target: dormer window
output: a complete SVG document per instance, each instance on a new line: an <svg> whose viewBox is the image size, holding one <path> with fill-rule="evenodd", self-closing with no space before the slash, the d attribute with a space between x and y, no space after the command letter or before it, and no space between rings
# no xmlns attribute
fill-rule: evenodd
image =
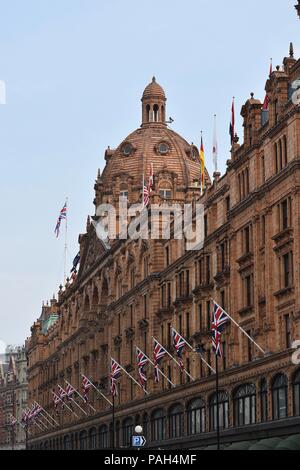
<svg viewBox="0 0 300 470"><path fill-rule="evenodd" d="M119 193L120 198L124 199L128 199L128 191L126 190L122 191L120 191L120 195Z"/></svg>
<svg viewBox="0 0 300 470"><path fill-rule="evenodd" d="M159 193L160 197L164 199L171 199L172 195L172 193L171 189L164 188L160 188Z"/></svg>

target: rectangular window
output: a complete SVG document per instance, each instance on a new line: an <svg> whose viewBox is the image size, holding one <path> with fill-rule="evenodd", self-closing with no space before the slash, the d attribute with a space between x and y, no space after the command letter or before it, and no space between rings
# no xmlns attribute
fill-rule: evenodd
<svg viewBox="0 0 300 470"><path fill-rule="evenodd" d="M288 208L288 200L286 200L281 203L281 216L282 230L286 230L289 226Z"/></svg>
<svg viewBox="0 0 300 470"><path fill-rule="evenodd" d="M211 280L211 276L210 261L210 256L207 256L206 259L206 281L207 285L209 285Z"/></svg>
<svg viewBox="0 0 300 470"><path fill-rule="evenodd" d="M190 337L190 315L188 311L186 314L186 335L189 340Z"/></svg>
<svg viewBox="0 0 300 470"><path fill-rule="evenodd" d="M287 254L283 256L283 260L284 282L284 288L287 288L291 286L292 284L291 262L291 253L287 253Z"/></svg>
<svg viewBox="0 0 300 470"><path fill-rule="evenodd" d="M245 254L250 253L251 249L250 240L250 228L249 226L244 229L244 252Z"/></svg>
<svg viewBox="0 0 300 470"><path fill-rule="evenodd" d="M252 276L254 275L248 275L245 279L245 297L246 307L251 307L253 304L253 287Z"/></svg>
<svg viewBox="0 0 300 470"><path fill-rule="evenodd" d="M227 196L225 200L226 212L228 213L230 210L230 196Z"/></svg>
<svg viewBox="0 0 300 470"><path fill-rule="evenodd" d="M203 323L202 310L202 304L201 302L198 306L198 311L199 327L199 331L202 331L203 327Z"/></svg>
<svg viewBox="0 0 300 470"><path fill-rule="evenodd" d="M206 239L208 235L208 217L206 214L204 217L204 235Z"/></svg>
<svg viewBox="0 0 300 470"><path fill-rule="evenodd" d="M171 289L171 284L170 281L167 285L167 306L170 307L172 302Z"/></svg>
<svg viewBox="0 0 300 470"><path fill-rule="evenodd" d="M263 247L265 246L266 238L266 218L264 214L261 218L261 246Z"/></svg>
<svg viewBox="0 0 300 470"><path fill-rule="evenodd" d="M209 301L207 301L206 305L207 309L206 307L207 313L207 329L210 330L211 326L211 302Z"/></svg>
<svg viewBox="0 0 300 470"><path fill-rule="evenodd" d="M221 293L221 306L224 310L226 309L225 300L225 290L222 290Z"/></svg>
<svg viewBox="0 0 300 470"><path fill-rule="evenodd" d="M168 245L165 249L165 256L166 266L167 268L170 264L170 252L169 247Z"/></svg>
<svg viewBox="0 0 300 470"><path fill-rule="evenodd" d="M292 345L291 332L291 320L289 315L285 315L284 317L285 331L285 347L288 349L290 349Z"/></svg>

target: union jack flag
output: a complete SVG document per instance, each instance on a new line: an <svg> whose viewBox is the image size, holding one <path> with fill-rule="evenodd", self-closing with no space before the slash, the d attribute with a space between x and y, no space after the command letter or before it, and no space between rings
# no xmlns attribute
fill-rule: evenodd
<svg viewBox="0 0 300 470"><path fill-rule="evenodd" d="M221 337L224 330L224 325L228 322L229 318L227 314L217 303L213 301L213 309L212 332L212 344L213 350L217 357L222 357L223 352L222 351Z"/></svg>
<svg viewBox="0 0 300 470"><path fill-rule="evenodd" d="M41 415L42 410L42 407L38 404L37 403L34 405L33 416L33 417L37 417L40 413Z"/></svg>
<svg viewBox="0 0 300 470"><path fill-rule="evenodd" d="M60 397L53 391L52 392L54 404L55 409L57 409L58 404L62 401Z"/></svg>
<svg viewBox="0 0 300 470"><path fill-rule="evenodd" d="M150 193L148 185L144 184L143 189L143 201L144 207L147 207L149 205L150 199Z"/></svg>
<svg viewBox="0 0 300 470"><path fill-rule="evenodd" d="M67 201L60 212L59 217L55 228L55 232L57 239L59 236L60 232L60 228L62 220L66 220L67 218Z"/></svg>
<svg viewBox="0 0 300 470"><path fill-rule="evenodd" d="M92 385L91 381L86 377L87 376L82 375L82 381L83 397L85 402L87 403L88 401L88 394L89 390Z"/></svg>
<svg viewBox="0 0 300 470"><path fill-rule="evenodd" d="M25 409L22 414L21 420L21 424L23 428L24 428L28 427L29 423L29 410L27 409Z"/></svg>
<svg viewBox="0 0 300 470"><path fill-rule="evenodd" d="M113 397L117 396L117 390L116 381L121 375L122 369L118 363L112 358L111 359L111 371L110 375L111 383L111 391L110 389L111 394Z"/></svg>
<svg viewBox="0 0 300 470"><path fill-rule="evenodd" d="M143 185L143 201L144 207L147 207L149 205L150 199L150 195L152 191L154 183L154 177L153 168L153 164L151 164L150 169L150 174L149 179L147 184L144 180Z"/></svg>
<svg viewBox="0 0 300 470"><path fill-rule="evenodd" d="M154 350L153 354L154 362L154 378L156 383L160 382L159 381L159 370L158 372L160 362L167 353L167 352L155 338L154 340Z"/></svg>
<svg viewBox="0 0 300 470"><path fill-rule="evenodd" d="M76 390L75 389L71 384L67 384L66 390L66 394L68 397L70 401L72 397Z"/></svg>
<svg viewBox="0 0 300 470"><path fill-rule="evenodd" d="M10 424L13 426L15 426L17 423L18 422L16 418L12 415L11 414L9 418L10 420Z"/></svg>
<svg viewBox="0 0 300 470"><path fill-rule="evenodd" d="M64 410L64 399L67 395L66 391L59 385L58 386L58 396L60 397L61 401L61 405Z"/></svg>
<svg viewBox="0 0 300 470"><path fill-rule="evenodd" d="M173 339L173 343L176 350L177 355L179 359L179 362L181 370L183 371L184 369L183 356L182 358L183 352L183 350L185 346L186 342L182 336L173 328L172 327L171 331Z"/></svg>
<svg viewBox="0 0 300 470"><path fill-rule="evenodd" d="M145 370L146 365L149 363L149 360L147 356L138 348L136 349L137 357L138 369L140 385L141 384L144 388L147 382L147 376Z"/></svg>

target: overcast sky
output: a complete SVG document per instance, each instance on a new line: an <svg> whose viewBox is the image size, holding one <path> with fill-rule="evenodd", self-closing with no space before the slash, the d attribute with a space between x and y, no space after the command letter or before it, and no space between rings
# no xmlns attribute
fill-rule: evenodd
<svg viewBox="0 0 300 470"><path fill-rule="evenodd" d="M1 226L0 241L1 253L0 276L0 343L21 343L29 335L31 323L40 315L42 302L56 293L63 276L63 238L55 240L54 229L59 211L67 195L70 201L69 222L69 265L78 250L78 234L85 230L87 215L93 213L93 186L98 168L104 168L104 152L108 145L115 147L141 123L141 96L144 88L154 75L166 91L168 102L167 112L175 121L172 127L189 141L199 144L201 128L203 129L208 171L212 171L211 158L213 115L217 113L220 167L224 172L229 154L228 130L232 95L236 97L237 116L244 101L253 93L262 100L271 56L276 67L288 53L290 40L294 42L296 54L299 49L300 24L294 9L295 0L212 1L208 0L0 0L0 80L6 81L7 103L0 106L0 202ZM238 129L241 136L241 120L238 115Z"/></svg>

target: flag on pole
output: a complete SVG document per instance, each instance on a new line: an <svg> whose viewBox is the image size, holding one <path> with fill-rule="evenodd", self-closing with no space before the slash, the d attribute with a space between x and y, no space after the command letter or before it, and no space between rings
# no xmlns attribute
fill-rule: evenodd
<svg viewBox="0 0 300 470"><path fill-rule="evenodd" d="M222 334L224 330L224 326L230 319L226 313L217 303L213 301L213 309L212 332L212 344L213 350L218 357L222 357L222 347L221 340Z"/></svg>
<svg viewBox="0 0 300 470"><path fill-rule="evenodd" d="M263 109L264 111L268 111L269 109L269 98L267 93L266 93L263 105ZM272 62L272 58L270 64L269 78L270 78L273 72Z"/></svg>
<svg viewBox="0 0 300 470"><path fill-rule="evenodd" d="M154 349L153 353L154 363L154 377L155 383L159 383L159 375L158 368L160 363L163 358L167 353L167 351L160 344L155 338L154 341Z"/></svg>
<svg viewBox="0 0 300 470"><path fill-rule="evenodd" d="M60 228L62 220L66 220L67 218L67 201L60 212L59 217L55 228L55 232L57 239L59 236L60 232Z"/></svg>
<svg viewBox="0 0 300 470"><path fill-rule="evenodd" d="M121 375L122 369L118 363L113 359L111 357L111 374L110 372L111 386L110 391L112 396L114 397L117 396L117 390L116 381Z"/></svg>
<svg viewBox="0 0 300 470"><path fill-rule="evenodd" d="M201 178L200 182L201 190L201 194L203 194L205 189L205 153L204 149L203 138L201 134L201 142L199 160L200 158L200 178Z"/></svg>
<svg viewBox="0 0 300 470"><path fill-rule="evenodd" d="M148 207L150 201L150 197L154 184L154 179L153 164L151 164L150 167L150 174L148 179L148 183L143 175L143 205L144 207Z"/></svg>
<svg viewBox="0 0 300 470"><path fill-rule="evenodd" d="M218 150L217 133L217 129L216 114L214 117L214 121L213 140L213 161L215 172L219 171L218 170Z"/></svg>
<svg viewBox="0 0 300 470"><path fill-rule="evenodd" d="M14 426L17 424L17 419L12 415L10 415L9 420L10 418L10 423L13 427Z"/></svg>
<svg viewBox="0 0 300 470"><path fill-rule="evenodd" d="M235 133L235 110L234 97L233 99L231 113L231 118L229 132L231 141L231 145L233 145L234 141Z"/></svg>
<svg viewBox="0 0 300 470"><path fill-rule="evenodd" d="M88 394L90 387L91 389L92 384L90 380L84 375L82 375L82 381L83 397L85 402L88 403Z"/></svg>
<svg viewBox="0 0 300 470"><path fill-rule="evenodd" d="M64 404L65 406L64 399L66 396L67 398L67 394L65 390L59 385L58 386L58 396L59 396L61 400L61 405L63 410L64 408Z"/></svg>
<svg viewBox="0 0 300 470"><path fill-rule="evenodd" d="M76 256L73 261L73 266L70 272L72 272L70 273L76 272L78 265L80 262L80 251Z"/></svg>
<svg viewBox="0 0 300 470"><path fill-rule="evenodd" d="M184 370L183 355L183 351L186 344L186 342L184 338L172 327L171 331L173 339L173 343L179 360L180 367L182 371Z"/></svg>
<svg viewBox="0 0 300 470"><path fill-rule="evenodd" d="M61 401L60 397L53 391L52 392L53 399L54 403L54 407L56 411L58 406L58 405Z"/></svg>
<svg viewBox="0 0 300 470"><path fill-rule="evenodd" d="M71 400L73 396L76 391L74 387L70 384L67 384L66 390L66 394L69 400L71 401Z"/></svg>
<svg viewBox="0 0 300 470"><path fill-rule="evenodd" d="M138 370L139 376L139 380L142 387L144 388L147 382L147 376L145 370L146 365L148 365L149 361L148 357L138 348L136 349L137 355Z"/></svg>

